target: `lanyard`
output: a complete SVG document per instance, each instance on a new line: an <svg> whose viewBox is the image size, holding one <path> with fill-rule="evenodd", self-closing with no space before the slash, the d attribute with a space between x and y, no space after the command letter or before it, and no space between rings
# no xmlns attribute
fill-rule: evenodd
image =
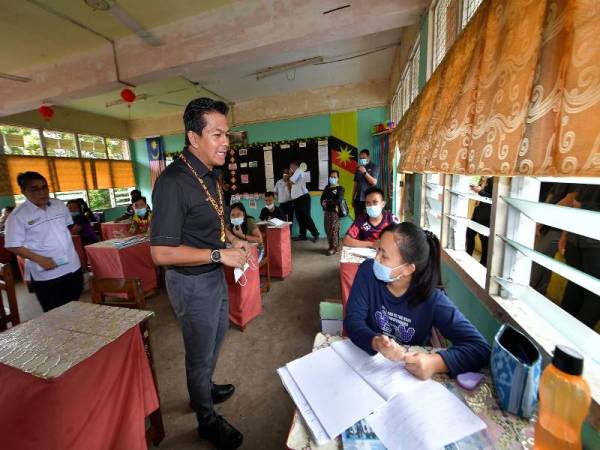
<svg viewBox="0 0 600 450"><path fill-rule="evenodd" d="M195 176L198 181L204 190L208 201L218 215L220 223L220 238L221 242L225 242L226 238L225 230L224 209L224 204L220 184L216 181L216 189L218 197L218 202L209 191L206 185L202 179L191 165L185 156L183 154L179 156L182 160L188 167Z"/></svg>

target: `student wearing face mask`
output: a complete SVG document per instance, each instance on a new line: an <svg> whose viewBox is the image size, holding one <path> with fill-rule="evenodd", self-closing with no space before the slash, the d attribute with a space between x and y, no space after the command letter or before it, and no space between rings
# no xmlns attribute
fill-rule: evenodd
<svg viewBox="0 0 600 450"><path fill-rule="evenodd" d="M81 203L78 199L74 199L67 202L67 207L72 217L73 225L69 225L69 229L72 235L79 235L83 246L98 242L98 238L94 229L90 222L83 212L83 209Z"/></svg>
<svg viewBox="0 0 600 450"><path fill-rule="evenodd" d="M265 205L262 209L259 217L261 221L266 221L271 219L276 218L283 221L286 221L285 215L281 208L275 205L275 194L272 192L265 192Z"/></svg>
<svg viewBox="0 0 600 450"><path fill-rule="evenodd" d="M379 167L371 161L369 149L363 149L359 154L359 165L356 171L354 179L354 185L352 198L356 218L357 217L365 212L365 205L367 192L371 187L375 187L377 183L379 175Z"/></svg>
<svg viewBox="0 0 600 450"><path fill-rule="evenodd" d="M356 217L355 221L349 229L343 241L343 245L353 247L361 247L376 248L379 237L382 231L388 226L393 223L398 223L399 221L390 211L384 210L385 204L383 191L376 187L372 187L365 192L366 203L366 213Z"/></svg>
<svg viewBox="0 0 600 450"><path fill-rule="evenodd" d="M336 253L339 249L340 212L341 208L341 203L344 197L344 187L339 185L339 173L336 169L330 172L328 185L325 188L321 196L321 203L324 213L324 227L326 231L329 247L327 254L332 255Z"/></svg>
<svg viewBox="0 0 600 450"><path fill-rule="evenodd" d="M366 352L372 355L379 353L391 361L403 361L407 370L420 379L429 379L436 373L448 373L453 377L461 373L480 370L490 359L490 347L478 330L463 315L441 289L440 258L440 244L436 236L409 222L390 225L382 232L376 258L361 264L353 284L348 303L344 326L351 340ZM452 347L433 354L407 352L405 345L429 345L432 327L436 327L444 337L452 342Z"/></svg>
<svg viewBox="0 0 600 450"><path fill-rule="evenodd" d="M130 229L130 233L134 235L137 234L148 234L150 229L152 217L152 213L148 207L146 197L140 195L135 201L132 206L133 206L134 215L133 215Z"/></svg>
<svg viewBox="0 0 600 450"><path fill-rule="evenodd" d="M243 204L238 202L231 205L230 220L230 230L236 238L249 242L258 244L259 250L259 263L262 258L263 251L263 242L262 235L253 217L247 215L246 209Z"/></svg>
<svg viewBox="0 0 600 450"><path fill-rule="evenodd" d="M279 206L286 218L284 220L289 222L293 222L294 218L294 209L293 202L291 198L291 192L289 184L289 168L284 168L282 175L282 179L277 181L274 188L276 196L277 201L279 202Z"/></svg>

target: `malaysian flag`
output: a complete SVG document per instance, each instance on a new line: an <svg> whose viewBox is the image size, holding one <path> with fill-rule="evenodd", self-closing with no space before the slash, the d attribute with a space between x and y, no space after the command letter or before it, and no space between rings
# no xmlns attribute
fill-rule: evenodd
<svg viewBox="0 0 600 450"><path fill-rule="evenodd" d="M158 178L161 173L166 167L165 155L163 145L163 140L161 136L146 138L146 142L148 153L151 177L151 187L153 188L155 182Z"/></svg>

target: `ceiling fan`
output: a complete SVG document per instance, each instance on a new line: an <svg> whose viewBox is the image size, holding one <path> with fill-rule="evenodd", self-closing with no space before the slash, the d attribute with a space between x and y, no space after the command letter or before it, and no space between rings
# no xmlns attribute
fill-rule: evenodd
<svg viewBox="0 0 600 450"><path fill-rule="evenodd" d="M148 44L154 46L160 46L162 43L157 36L150 31L146 29L133 17L113 0L84 0L85 4L95 11L101 11L108 12L123 25L129 29Z"/></svg>
<svg viewBox="0 0 600 450"><path fill-rule="evenodd" d="M189 88L182 88L155 94L149 94L143 93L136 96L135 102L140 101L144 101L150 98L158 97L162 96L176 93L184 91L189 90ZM125 100L121 98L107 102L105 106L107 108L124 104L126 104ZM157 102L162 104L162 100ZM175 105L178 106L180 105Z"/></svg>

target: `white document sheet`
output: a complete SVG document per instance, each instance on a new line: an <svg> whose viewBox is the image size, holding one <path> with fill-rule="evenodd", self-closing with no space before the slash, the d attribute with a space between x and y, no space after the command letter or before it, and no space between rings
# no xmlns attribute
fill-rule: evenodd
<svg viewBox="0 0 600 450"><path fill-rule="evenodd" d="M288 371L287 367L281 367L277 371L286 390L291 397L302 416L309 429L312 438L318 445L322 445L332 439L327 434L302 393Z"/></svg>
<svg viewBox="0 0 600 450"><path fill-rule="evenodd" d="M287 368L328 435L332 437L338 436L349 427L384 405L386 401L358 375L332 348L328 347L314 352L287 364Z"/></svg>
<svg viewBox="0 0 600 450"><path fill-rule="evenodd" d="M371 356L355 345L349 339L345 339L332 344L333 349L382 397L386 400L389 400L396 395L401 392L414 389L421 385L434 382L430 380L423 381L417 378L405 369L404 363L390 361L380 354Z"/></svg>
<svg viewBox="0 0 600 450"><path fill-rule="evenodd" d="M268 225L270 225L276 227L280 227L285 225L289 223L281 220L277 218L272 218L267 221Z"/></svg>
<svg viewBox="0 0 600 450"><path fill-rule="evenodd" d="M318 157L319 161L328 161L329 159L329 153L328 142L326 141L319 141L318 146Z"/></svg>
<svg viewBox="0 0 600 450"><path fill-rule="evenodd" d="M384 406L366 419L367 422L388 450L436 450L486 428L486 424L477 416L461 401L443 386L436 382L419 386L415 389L405 391L395 397Z"/></svg>

